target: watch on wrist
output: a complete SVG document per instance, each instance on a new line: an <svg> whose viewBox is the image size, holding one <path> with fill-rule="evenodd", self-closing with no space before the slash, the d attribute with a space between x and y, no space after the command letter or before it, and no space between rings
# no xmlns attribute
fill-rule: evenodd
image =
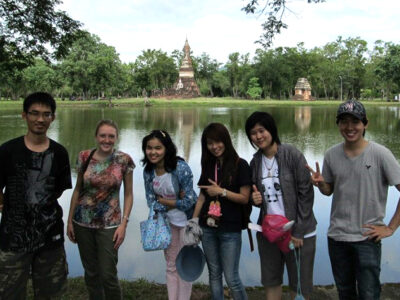
<svg viewBox="0 0 400 300"><path fill-rule="evenodd" d="M224 187L222 194L222 197L226 197L227 195L227 191Z"/></svg>

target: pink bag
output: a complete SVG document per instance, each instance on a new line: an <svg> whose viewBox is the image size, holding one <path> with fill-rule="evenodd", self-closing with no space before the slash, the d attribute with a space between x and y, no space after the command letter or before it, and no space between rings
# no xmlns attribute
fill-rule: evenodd
<svg viewBox="0 0 400 300"><path fill-rule="evenodd" d="M280 215L266 215L263 220L262 225L262 232L265 238L267 238L270 243L276 243L280 250L286 253L290 251L289 246L291 239L291 231L290 229L294 222L289 220L285 217Z"/></svg>

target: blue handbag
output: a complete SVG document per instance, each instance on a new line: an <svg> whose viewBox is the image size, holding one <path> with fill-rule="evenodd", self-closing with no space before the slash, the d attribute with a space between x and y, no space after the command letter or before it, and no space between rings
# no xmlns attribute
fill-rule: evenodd
<svg viewBox="0 0 400 300"><path fill-rule="evenodd" d="M155 204L151 205L148 219L140 222L141 241L144 251L153 251L166 249L170 245L171 241L171 232L169 224L166 219L165 212L154 212L154 205Z"/></svg>

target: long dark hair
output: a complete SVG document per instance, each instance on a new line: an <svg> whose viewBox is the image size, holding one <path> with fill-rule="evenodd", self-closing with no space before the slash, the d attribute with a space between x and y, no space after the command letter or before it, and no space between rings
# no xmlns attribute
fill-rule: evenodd
<svg viewBox="0 0 400 300"><path fill-rule="evenodd" d="M234 149L230 135L227 129L223 124L219 123L211 123L203 130L202 139L201 137L202 154L201 159L202 173L201 175L206 177L213 173L217 159L207 148L207 141L212 140L217 142L221 142L224 144L225 150L222 155L223 159L222 176L221 183L228 184L233 175L235 175L237 167L237 163L239 159L239 157L235 149Z"/></svg>
<svg viewBox="0 0 400 300"><path fill-rule="evenodd" d="M177 149L170 136L167 131L161 130L153 130L152 132L143 138L142 143L142 149L144 157L141 161L143 165L146 172L150 172L154 168L154 164L149 161L146 155L146 149L148 141L156 137L163 145L166 149L164 159L164 167L167 172L170 172L176 169L178 159L179 160L184 160L177 156Z"/></svg>
<svg viewBox="0 0 400 300"><path fill-rule="evenodd" d="M278 145L282 144L281 143L279 138L278 133L277 127L274 119L271 114L270 114L266 112L257 111L253 113L247 118L245 125L245 128L246 134L251 144L254 148L256 148L254 144L251 139L251 136L250 131L258 124L265 128L270 134L272 139L271 144L275 143Z"/></svg>

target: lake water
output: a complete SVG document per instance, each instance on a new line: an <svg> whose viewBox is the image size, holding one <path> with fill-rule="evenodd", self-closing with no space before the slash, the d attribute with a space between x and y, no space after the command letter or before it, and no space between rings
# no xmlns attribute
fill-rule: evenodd
<svg viewBox="0 0 400 300"><path fill-rule="evenodd" d="M156 107L144 108L109 108L105 109L95 108L61 108L57 113L57 117L49 131L49 136L66 147L70 155L71 164L73 167L80 150L94 147L94 127L100 118L110 118L118 122L120 129L119 149L130 154L136 163L134 174L134 204L124 244L120 247L118 269L120 278L132 280L142 278L161 283L165 283L165 260L161 251L148 253L143 251L140 242L139 222L146 219L148 212L144 192L142 173L143 169L140 163L142 158L141 139L153 129L163 129L169 132L177 146L179 154L187 160L193 171L195 186L200 175L200 164L201 150L200 139L203 128L210 122L221 122L227 126L231 134L234 145L240 156L249 161L255 151L249 144L244 129L244 121L255 110L264 110L272 113L277 122L281 142L293 144L304 153L309 164L314 166L316 160L322 164L324 152L331 146L342 141L335 123L336 107L262 107L250 108L160 108ZM400 159L400 107L372 107L367 110L370 121L366 136L370 140L380 143L391 149L397 159ZM326 235L329 221L331 198L322 195L316 189L314 211L318 222L317 233L317 249L315 261L314 280L315 284L332 284L333 280L327 249ZM400 236L398 231L394 236L383 241L382 264L381 278L383 282L398 282L400 277ZM240 273L245 284L249 286L260 285L260 273L258 250L250 252L247 233L243 232L243 240ZM26 130L25 122L21 118L20 111L8 110L0 112L0 143L17 136L25 134ZM83 270L76 245L69 242L67 237L66 247L70 277L83 276ZM395 210L400 194L392 186L389 191L386 222L389 221ZM64 222L67 218L72 190L67 190L59 200L64 210ZM254 208L251 219L256 222L259 210ZM208 282L207 269L198 281ZM75 185L76 173L73 169L73 181Z"/></svg>

